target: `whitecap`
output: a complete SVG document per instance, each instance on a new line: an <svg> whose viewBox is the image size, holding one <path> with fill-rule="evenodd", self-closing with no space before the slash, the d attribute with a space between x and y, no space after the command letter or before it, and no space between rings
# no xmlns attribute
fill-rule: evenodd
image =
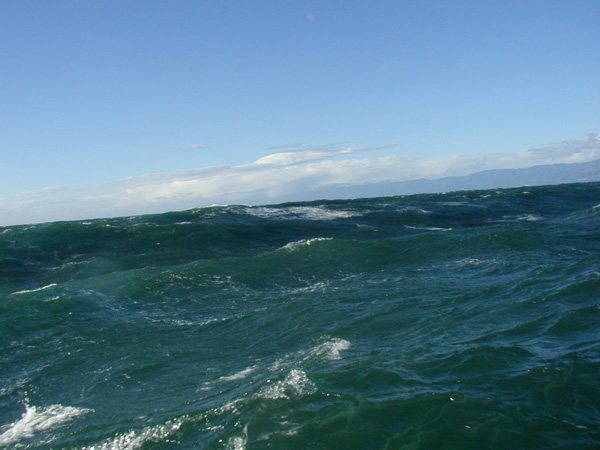
<svg viewBox="0 0 600 450"><path fill-rule="evenodd" d="M540 216L535 214L523 214L516 217L517 222L518 221L538 221L544 219Z"/></svg>
<svg viewBox="0 0 600 450"><path fill-rule="evenodd" d="M456 261L457 265L461 266L478 265L485 264L488 262L475 258L469 257Z"/></svg>
<svg viewBox="0 0 600 450"><path fill-rule="evenodd" d="M219 407L212 409L211 412L212 414L219 415L229 412L234 413L232 414L237 414L239 409L238 405L243 405L246 399L243 397L234 400L223 405Z"/></svg>
<svg viewBox="0 0 600 450"><path fill-rule="evenodd" d="M243 432L242 436L236 436L231 438L227 443L226 448L230 450L245 450L248 438L248 425L246 425L241 432Z"/></svg>
<svg viewBox="0 0 600 450"><path fill-rule="evenodd" d="M427 231L452 231L452 228L431 227L422 227L405 225L405 228L418 230Z"/></svg>
<svg viewBox="0 0 600 450"><path fill-rule="evenodd" d="M412 206L405 206L400 208L396 211L403 213L401 212L408 212L422 214L430 214L433 212L425 209Z"/></svg>
<svg viewBox="0 0 600 450"><path fill-rule="evenodd" d="M45 407L39 407L26 405L26 410L20 419L9 425L4 427L4 431L0 436L0 445L9 445L24 439L29 439L33 437L38 433L67 422L74 418L92 411L91 409L87 409L65 406L58 404Z"/></svg>
<svg viewBox="0 0 600 450"><path fill-rule="evenodd" d="M307 286L296 288L290 289L289 292L294 294L301 293L305 293L324 292L338 289L335 287L331 287L330 282L326 281L327 282L319 282L311 284Z"/></svg>
<svg viewBox="0 0 600 450"><path fill-rule="evenodd" d="M300 207L277 208L263 207L248 208L247 211L248 214L263 218L290 219L325 220L331 220L361 216L362 214L356 211L342 210L333 210L322 207L316 207L302 206Z"/></svg>
<svg viewBox="0 0 600 450"><path fill-rule="evenodd" d="M303 364L311 360L316 359L328 361L338 360L342 358L342 352L349 349L351 347L351 343L345 339L324 337L324 341L318 345L307 350L303 350L293 354L289 354L276 360L269 368L274 371L283 370L285 367L294 366L298 364L298 363Z"/></svg>
<svg viewBox="0 0 600 450"><path fill-rule="evenodd" d="M210 390L219 383L235 381L242 380L246 378L257 370L258 366L251 366L235 373L231 375L222 376L217 379L210 381L203 382L201 387L198 389L201 391L206 391Z"/></svg>
<svg viewBox="0 0 600 450"><path fill-rule="evenodd" d="M9 295L18 295L30 293L37 292L44 290L49 289L56 286L56 283L51 283L51 284L38 288L30 290L23 290L14 292Z"/></svg>
<svg viewBox="0 0 600 450"><path fill-rule="evenodd" d="M255 371L257 367L253 366L254 367L249 367L229 376L223 376L219 378L219 381L231 381L243 379Z"/></svg>
<svg viewBox="0 0 600 450"><path fill-rule="evenodd" d="M337 360L341 359L341 352L347 350L351 347L351 343L346 340L337 338L333 338L323 343L311 350L311 356L317 356L324 359L329 360Z"/></svg>
<svg viewBox="0 0 600 450"><path fill-rule="evenodd" d="M467 202L461 201L447 201L443 202L439 202L440 205L449 206L463 206L467 204Z"/></svg>
<svg viewBox="0 0 600 450"><path fill-rule="evenodd" d="M141 430L134 430L121 434L95 445L82 447L80 450L135 450L140 448L147 442L157 442L164 441L172 434L179 430L188 416L185 416L179 419L167 421L166 423L146 427Z"/></svg>
<svg viewBox="0 0 600 450"><path fill-rule="evenodd" d="M268 385L257 394L257 397L268 399L289 399L291 395L302 395L309 394L315 391L316 389L315 385L310 381L306 373L302 370L296 369L292 369L286 376L284 379L273 383L269 380L267 381Z"/></svg>
<svg viewBox="0 0 600 450"><path fill-rule="evenodd" d="M358 224L357 222L356 227L363 230L371 230L378 231L378 228L374 226L363 224Z"/></svg>
<svg viewBox="0 0 600 450"><path fill-rule="evenodd" d="M282 248L286 250L293 251L303 246L309 246L316 242L327 241L333 240L333 238L314 238L312 239L307 239L296 241L291 242L287 244L283 247Z"/></svg>
<svg viewBox="0 0 600 450"><path fill-rule="evenodd" d="M514 222L512 221L522 222L526 221L529 222L542 220L543 218L542 216L534 214L520 214L522 215L512 216L508 216L508 215L501 217L503 218L497 221L500 222Z"/></svg>

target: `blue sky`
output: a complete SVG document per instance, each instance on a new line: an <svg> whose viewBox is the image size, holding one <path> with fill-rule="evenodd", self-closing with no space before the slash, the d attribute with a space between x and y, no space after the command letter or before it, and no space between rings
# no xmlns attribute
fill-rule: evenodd
<svg viewBox="0 0 600 450"><path fill-rule="evenodd" d="M588 134L600 132L600 35L597 31L600 3L596 0L458 1L296 1L292 0L222 1L6 1L0 2L1 105L0 128L0 210L3 223L52 220L164 211L213 203L285 198L308 183L355 183L441 176L485 168L531 165L540 162L526 152L564 142L571 149ZM586 155L554 151L556 163L596 158L597 143L593 138ZM110 209L84 199L103 196L122 207ZM65 209L63 216L41 206L51 191L54 211ZM78 213L67 211L75 196L82 201ZM140 197L131 194L142 185L153 188ZM262 198L247 194L263 190ZM188 182L185 193L177 189ZM168 184L161 191L159 179Z"/></svg>

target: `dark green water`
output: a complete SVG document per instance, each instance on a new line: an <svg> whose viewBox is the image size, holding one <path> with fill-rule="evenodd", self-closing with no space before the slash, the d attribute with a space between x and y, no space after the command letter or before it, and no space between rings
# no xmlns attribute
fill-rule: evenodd
<svg viewBox="0 0 600 450"><path fill-rule="evenodd" d="M254 207L216 207L149 216L0 228L0 449L59 449L600 449L600 183Z"/></svg>

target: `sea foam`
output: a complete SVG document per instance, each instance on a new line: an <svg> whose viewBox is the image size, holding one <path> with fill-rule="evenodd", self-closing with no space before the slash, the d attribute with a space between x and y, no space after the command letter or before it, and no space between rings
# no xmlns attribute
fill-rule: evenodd
<svg viewBox="0 0 600 450"><path fill-rule="evenodd" d="M332 239L334 238L315 238L311 239L305 239L297 241L294 241L287 244L283 247L283 249L291 251L293 251L303 246L309 246L316 242L333 240Z"/></svg>
<svg viewBox="0 0 600 450"><path fill-rule="evenodd" d="M30 293L37 292L49 289L56 286L58 284L54 283L52 283L35 289L27 290L22 290L14 292L10 295L20 295Z"/></svg>
<svg viewBox="0 0 600 450"><path fill-rule="evenodd" d="M299 206L299 207L276 208L270 207L261 207L249 208L247 211L248 214L264 218L287 219L294 219L315 220L324 221L361 216L363 213L346 210L333 210L322 207Z"/></svg>
<svg viewBox="0 0 600 450"><path fill-rule="evenodd" d="M303 395L312 393L316 388L314 384L310 380L307 375L303 370L296 369L292 369L283 380L273 383L269 379L267 386L256 395L260 398L271 399L286 399L290 398L290 395Z"/></svg>
<svg viewBox="0 0 600 450"><path fill-rule="evenodd" d="M341 359L341 352L350 348L351 344L349 341L342 339L338 338L334 338L325 342L314 348L311 352L312 355L320 357L327 360L337 360Z"/></svg>
<svg viewBox="0 0 600 450"><path fill-rule="evenodd" d="M141 430L132 430L126 433L120 434L97 445L82 447L81 450L135 450L140 448L147 442L158 442L165 441L172 434L178 431L187 418L186 416L176 420L171 420L166 423L147 427Z"/></svg>
<svg viewBox="0 0 600 450"><path fill-rule="evenodd" d="M92 411L91 409L87 409L65 406L58 404L45 407L39 407L26 405L26 410L20 419L7 426L3 427L4 431L0 436L0 446L9 445L22 440L34 437L37 433L48 430L56 426L67 422L79 416Z"/></svg>

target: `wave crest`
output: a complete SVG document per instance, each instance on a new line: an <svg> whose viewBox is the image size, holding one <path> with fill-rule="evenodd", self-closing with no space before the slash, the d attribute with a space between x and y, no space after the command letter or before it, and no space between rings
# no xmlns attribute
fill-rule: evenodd
<svg viewBox="0 0 600 450"><path fill-rule="evenodd" d="M9 445L22 440L32 438L40 432L48 430L56 426L67 422L79 416L94 410L65 406L56 404L50 406L38 408L39 407L26 405L26 410L20 419L5 427L4 431L0 436L0 445Z"/></svg>

